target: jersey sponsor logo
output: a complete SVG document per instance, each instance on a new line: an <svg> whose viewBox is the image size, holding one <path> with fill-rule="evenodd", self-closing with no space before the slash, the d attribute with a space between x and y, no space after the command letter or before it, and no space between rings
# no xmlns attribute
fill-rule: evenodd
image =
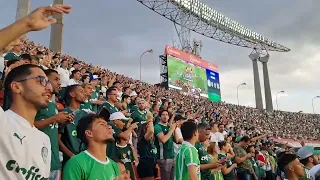
<svg viewBox="0 0 320 180"><path fill-rule="evenodd" d="M46 164L47 163L48 155L48 149L49 148L45 147L45 145L44 145L41 150L41 155L44 163Z"/></svg>
<svg viewBox="0 0 320 180"><path fill-rule="evenodd" d="M72 136L77 136L77 132L78 131L74 130L71 132Z"/></svg>
<svg viewBox="0 0 320 180"><path fill-rule="evenodd" d="M6 164L6 169L14 173L20 173L25 176L25 180L48 180L48 177L42 177L40 173L39 175L38 173L40 169L35 167L36 166L31 166L29 169L22 167L21 168L16 160L9 160Z"/></svg>
<svg viewBox="0 0 320 180"><path fill-rule="evenodd" d="M125 159L121 159L121 160L124 164L129 163L131 163L131 160L128 158L123 158Z"/></svg>
<svg viewBox="0 0 320 180"><path fill-rule="evenodd" d="M58 123L52 123L54 124L50 124L49 126L51 129L58 128Z"/></svg>
<svg viewBox="0 0 320 180"><path fill-rule="evenodd" d="M210 157L207 155L201 157L201 161L209 161Z"/></svg>
<svg viewBox="0 0 320 180"><path fill-rule="evenodd" d="M14 133L13 136L20 140L21 146L22 144L23 139L27 136L20 137L17 133Z"/></svg>

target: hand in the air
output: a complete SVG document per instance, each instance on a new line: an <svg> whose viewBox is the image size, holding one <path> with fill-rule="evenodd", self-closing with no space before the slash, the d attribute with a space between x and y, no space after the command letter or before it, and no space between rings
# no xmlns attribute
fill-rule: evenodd
<svg viewBox="0 0 320 180"><path fill-rule="evenodd" d="M40 7L35 10L22 19L26 24L28 29L31 31L38 31L46 28L50 25L57 22L57 20L53 18L49 17L56 14L69 14L71 11L71 6L69 5L56 4L52 6Z"/></svg>

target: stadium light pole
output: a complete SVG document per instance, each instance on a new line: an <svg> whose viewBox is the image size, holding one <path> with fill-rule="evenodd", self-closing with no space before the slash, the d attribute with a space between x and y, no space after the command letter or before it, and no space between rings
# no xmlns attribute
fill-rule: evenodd
<svg viewBox="0 0 320 180"><path fill-rule="evenodd" d="M283 91L279 91L276 95L276 99L277 111L278 109L278 102L277 98L279 93L284 93L286 91L281 90Z"/></svg>
<svg viewBox="0 0 320 180"><path fill-rule="evenodd" d="M144 54L148 53L152 54L153 53L153 49L148 49L150 50L146 50L145 53L144 51L140 57L140 82L142 79L142 58Z"/></svg>
<svg viewBox="0 0 320 180"><path fill-rule="evenodd" d="M240 86L244 86L248 84L245 83L242 83L238 85L237 88L237 96L238 106L239 104L239 95L238 91Z"/></svg>
<svg viewBox="0 0 320 180"><path fill-rule="evenodd" d="M312 100L313 113L315 113L314 106L314 99L319 98L320 98L320 96L315 96Z"/></svg>

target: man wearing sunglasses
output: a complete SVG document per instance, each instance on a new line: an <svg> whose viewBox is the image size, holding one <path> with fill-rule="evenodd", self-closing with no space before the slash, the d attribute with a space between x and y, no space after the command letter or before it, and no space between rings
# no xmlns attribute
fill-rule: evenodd
<svg viewBox="0 0 320 180"><path fill-rule="evenodd" d="M0 145L2 148L0 155L1 165L0 179L25 179L37 177L47 179L50 174L51 152L51 146L49 137L34 127L34 120L38 110L48 107L50 92L48 80L43 70L38 66L27 64L15 68L10 72L8 74L5 83L5 87L8 96L11 102L11 107L1 116L0 127Z"/></svg>

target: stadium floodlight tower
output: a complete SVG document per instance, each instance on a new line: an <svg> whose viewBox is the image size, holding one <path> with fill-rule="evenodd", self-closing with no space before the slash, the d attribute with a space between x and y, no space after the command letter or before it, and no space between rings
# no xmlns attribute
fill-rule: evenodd
<svg viewBox="0 0 320 180"><path fill-rule="evenodd" d="M192 47L184 44L190 43L190 32L188 35L188 32L192 31L202 35L216 40L234 45L254 49L249 57L252 59L253 65L256 106L257 109L263 109L260 83L258 75L258 70L257 61L262 61L263 65L265 90L266 110L272 110L272 99L268 74L267 63L270 57L268 51L288 52L290 49L267 38L255 32L250 30L237 22L219 13L199 0L136 0L145 6L164 17L172 21L176 25L183 27L178 34L180 41L182 47ZM189 30L191 31L186 31L185 29Z"/></svg>

